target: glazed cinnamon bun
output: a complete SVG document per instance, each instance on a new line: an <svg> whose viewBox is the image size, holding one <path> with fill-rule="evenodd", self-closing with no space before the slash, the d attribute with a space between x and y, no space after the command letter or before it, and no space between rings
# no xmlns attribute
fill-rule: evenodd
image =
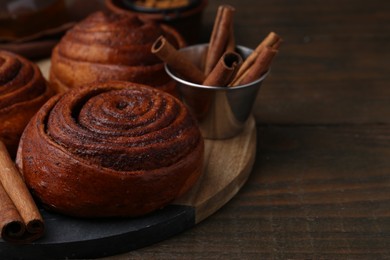
<svg viewBox="0 0 390 260"><path fill-rule="evenodd" d="M19 148L17 162L28 186L36 197L48 208L69 215L84 217L129 216L139 216L161 208L190 189L201 174L203 161L204 142L195 120L183 103L168 93L143 85L129 82L111 81L73 89L48 101L33 118L24 131Z"/></svg>

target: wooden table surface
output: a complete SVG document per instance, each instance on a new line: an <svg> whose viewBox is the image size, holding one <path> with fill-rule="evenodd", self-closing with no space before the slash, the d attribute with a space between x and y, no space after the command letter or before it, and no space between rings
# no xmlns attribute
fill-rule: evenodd
<svg viewBox="0 0 390 260"><path fill-rule="evenodd" d="M201 43L208 41L217 8L221 4L229 4L236 7L234 27L237 44L253 48L271 31L278 33L284 40L279 53L273 63L271 73L262 85L254 107L257 130L257 147L256 160L249 179L236 196L218 211L191 229L158 243L123 254L104 258L117 260L128 259L390 259L390 0L210 0L204 13Z"/></svg>
<svg viewBox="0 0 390 260"><path fill-rule="evenodd" d="M271 29L285 38L280 52L273 63L272 72L263 85L254 108L258 132L258 141L256 161L249 180L237 195L216 213L193 228L162 242L134 251L106 259L270 259L390 259L390 0L331 0L327 1L293 0L212 0L204 14L204 40L210 32L217 6L224 3L236 6L235 25L237 43L254 48Z"/></svg>

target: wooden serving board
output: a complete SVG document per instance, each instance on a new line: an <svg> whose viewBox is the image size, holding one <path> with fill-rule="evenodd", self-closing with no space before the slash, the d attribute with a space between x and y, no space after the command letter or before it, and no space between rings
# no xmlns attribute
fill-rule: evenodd
<svg viewBox="0 0 390 260"><path fill-rule="evenodd" d="M151 214L138 218L81 219L66 216L41 210L46 226L46 231L44 237L30 244L22 245L15 245L0 240L0 258L36 259L49 258L94 258L123 253L161 241L192 227L214 213L230 200L240 189L246 181L252 169L256 152L256 130L255 119L251 117L242 133L234 138L223 140L205 140L205 159L203 174L193 188L186 194L166 207Z"/></svg>

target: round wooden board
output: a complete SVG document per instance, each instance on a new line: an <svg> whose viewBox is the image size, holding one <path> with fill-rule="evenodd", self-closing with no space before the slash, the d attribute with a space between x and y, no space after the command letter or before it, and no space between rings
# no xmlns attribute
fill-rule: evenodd
<svg viewBox="0 0 390 260"><path fill-rule="evenodd" d="M0 240L0 257L7 259L34 259L95 258L123 253L161 241L192 227L214 213L231 199L245 183L252 169L256 151L256 130L255 119L251 117L242 133L234 138L223 140L205 140L205 161L202 176L191 190L185 195L168 206L149 215L137 218L83 219L70 217L41 210L46 226L45 236L33 243L22 245L15 245Z"/></svg>

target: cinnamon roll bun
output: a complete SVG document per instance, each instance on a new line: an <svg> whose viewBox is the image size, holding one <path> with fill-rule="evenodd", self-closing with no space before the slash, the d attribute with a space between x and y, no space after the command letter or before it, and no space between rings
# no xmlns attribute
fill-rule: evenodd
<svg viewBox="0 0 390 260"><path fill-rule="evenodd" d="M107 14L100 11L92 14L68 31L53 51L51 61L50 81L57 91L65 91L71 88L77 87L97 81L117 80L134 82L149 85L174 94L176 93L175 84L165 72L162 61L150 52L151 46L158 37L162 35L166 36L173 45L178 48L185 46L185 42L182 36L173 28L147 20L142 20L135 15L115 14Z"/></svg>
<svg viewBox="0 0 390 260"><path fill-rule="evenodd" d="M33 115L53 93L48 86L39 69L35 64L21 56L10 52L0 50L0 138L5 144L11 156L14 157L16 152L20 137L26 125Z"/></svg>
<svg viewBox="0 0 390 260"><path fill-rule="evenodd" d="M33 194L48 208L65 214L82 217L139 216L163 207L190 189L201 174L203 161L204 142L195 120L184 105L178 99L167 93L144 85L127 82L114 81L94 84L70 90L64 94L53 97L36 114L25 129L18 152L17 164Z"/></svg>

